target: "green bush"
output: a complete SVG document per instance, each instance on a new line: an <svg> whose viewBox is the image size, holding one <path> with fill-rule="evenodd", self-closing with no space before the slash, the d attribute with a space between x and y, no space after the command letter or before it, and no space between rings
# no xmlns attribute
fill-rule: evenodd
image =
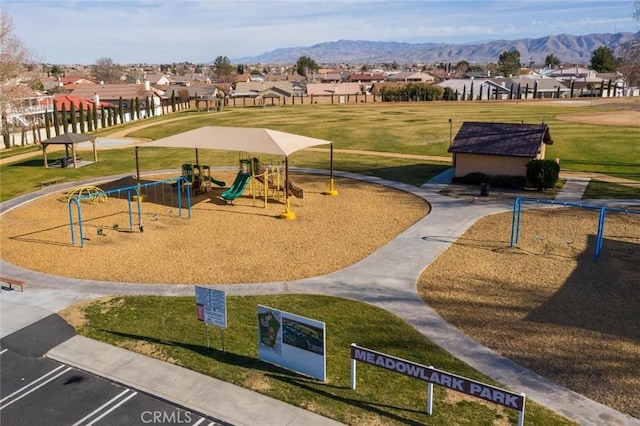
<svg viewBox="0 0 640 426"><path fill-rule="evenodd" d="M532 187L541 190L554 187L559 178L560 168L559 164L552 160L532 160L526 165L527 171L526 176L527 184Z"/></svg>

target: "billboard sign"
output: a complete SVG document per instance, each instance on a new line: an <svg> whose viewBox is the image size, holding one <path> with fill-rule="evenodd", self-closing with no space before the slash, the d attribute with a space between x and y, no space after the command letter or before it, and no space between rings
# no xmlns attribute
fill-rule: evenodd
<svg viewBox="0 0 640 426"><path fill-rule="evenodd" d="M326 377L326 357L325 324L319 321L264 306L258 305L258 353L261 360L267 361L300 373L325 381Z"/></svg>

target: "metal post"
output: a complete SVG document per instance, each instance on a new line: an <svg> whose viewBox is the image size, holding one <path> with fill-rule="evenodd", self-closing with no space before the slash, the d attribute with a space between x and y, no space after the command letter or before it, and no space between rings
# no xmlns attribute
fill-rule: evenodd
<svg viewBox="0 0 640 426"><path fill-rule="evenodd" d="M351 361L351 389L354 390L356 389L356 359L352 358ZM352 343L351 346L352 348L357 345L354 344L356 343Z"/></svg>
<svg viewBox="0 0 640 426"><path fill-rule="evenodd" d="M205 321L205 334L206 338L207 348L210 348L210 345L209 336L207 323Z"/></svg>
<svg viewBox="0 0 640 426"><path fill-rule="evenodd" d="M433 401L433 383L429 382L428 384L427 391L427 401L426 412L428 415L432 415ZM433 367L428 367L431 368Z"/></svg>
<svg viewBox="0 0 640 426"><path fill-rule="evenodd" d="M525 408L526 399L526 395L525 393L521 393L522 397L523 397L522 404L522 408L520 412L519 413L518 422L518 426L524 426Z"/></svg>
<svg viewBox="0 0 640 426"><path fill-rule="evenodd" d="M129 229L132 230L133 230L133 218L132 214L131 195L131 191L129 190L127 190L127 198L129 217Z"/></svg>
<svg viewBox="0 0 640 426"><path fill-rule="evenodd" d="M221 329L221 337L222 351L225 352L226 352L225 349L224 330L225 329Z"/></svg>

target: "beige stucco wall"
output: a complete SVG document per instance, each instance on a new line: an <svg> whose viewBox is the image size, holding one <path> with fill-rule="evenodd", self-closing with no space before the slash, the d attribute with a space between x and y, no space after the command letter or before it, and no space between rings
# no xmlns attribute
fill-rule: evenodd
<svg viewBox="0 0 640 426"><path fill-rule="evenodd" d="M488 175L526 176L526 164L531 160L530 158L467 154L460 153L456 154L455 173L455 177L461 177L474 172L484 173Z"/></svg>

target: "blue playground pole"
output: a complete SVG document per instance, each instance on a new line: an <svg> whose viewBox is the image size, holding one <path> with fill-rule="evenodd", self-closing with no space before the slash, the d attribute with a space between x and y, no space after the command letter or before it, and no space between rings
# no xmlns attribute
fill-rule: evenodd
<svg viewBox="0 0 640 426"><path fill-rule="evenodd" d="M600 211L596 243L595 251L594 256L594 263L598 259L601 253L602 249L603 241L604 229L606 214L606 208L602 207Z"/></svg>
<svg viewBox="0 0 640 426"><path fill-rule="evenodd" d="M78 198L74 198L69 201L68 206L69 215L70 221L70 225L71 239L72 245L75 245L75 235L73 223L73 213L71 207L72 202L75 202L78 212L79 236L82 248L84 245L83 231L82 222L81 211L79 203L77 199Z"/></svg>
<svg viewBox="0 0 640 426"><path fill-rule="evenodd" d="M514 204L512 216L512 223L511 238L510 247L514 247L514 234L516 244L519 240L520 221L521 215L521 200L519 196L514 200ZM517 224L516 221L516 213L517 215Z"/></svg>

